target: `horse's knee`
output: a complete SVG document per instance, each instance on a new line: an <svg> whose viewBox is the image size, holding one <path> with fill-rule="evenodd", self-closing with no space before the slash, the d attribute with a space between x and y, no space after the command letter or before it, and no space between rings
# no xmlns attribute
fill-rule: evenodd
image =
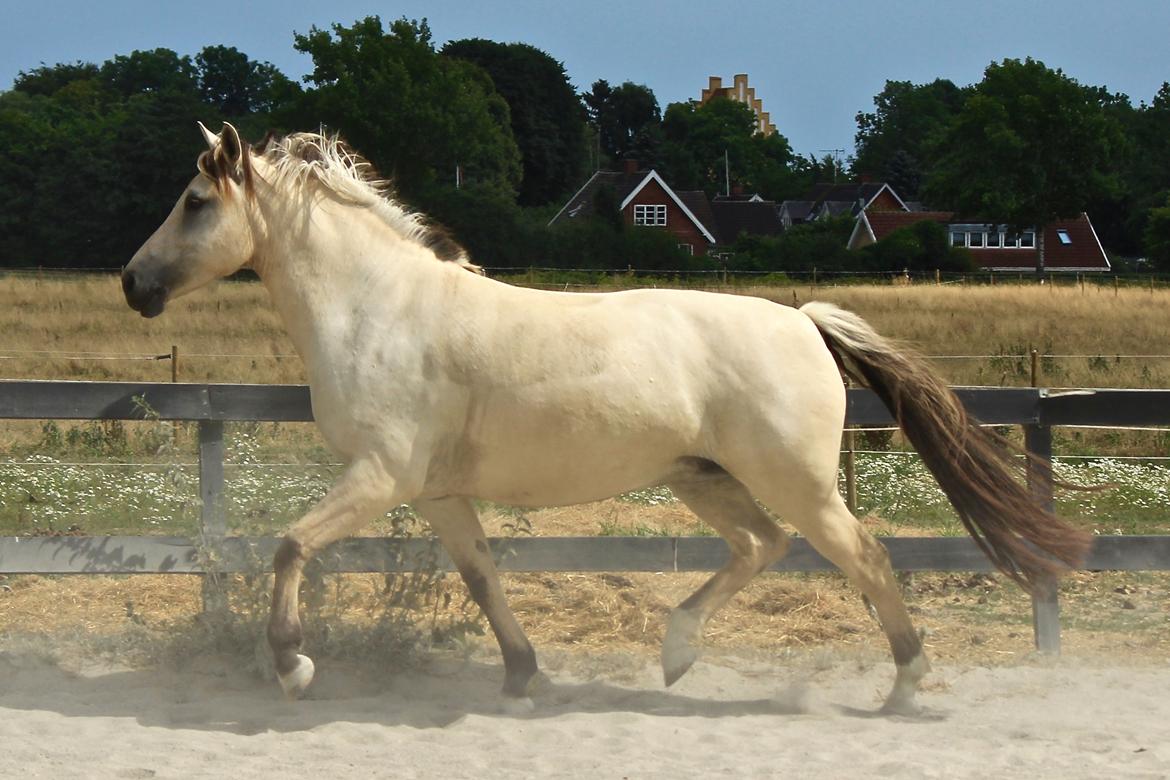
<svg viewBox="0 0 1170 780"><path fill-rule="evenodd" d="M288 570L291 566L304 563L305 557L303 544L291 535L286 535L279 545L273 560L274 570L278 575Z"/></svg>
<svg viewBox="0 0 1170 780"><path fill-rule="evenodd" d="M760 523L749 529L742 529L726 537L734 555L743 561L753 574L761 572L783 557L787 552L790 545L790 538L780 527L768 520L766 524Z"/></svg>

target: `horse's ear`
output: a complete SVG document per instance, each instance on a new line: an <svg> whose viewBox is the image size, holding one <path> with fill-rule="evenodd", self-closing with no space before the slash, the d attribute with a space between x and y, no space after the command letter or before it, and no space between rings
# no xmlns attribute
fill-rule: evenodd
<svg viewBox="0 0 1170 780"><path fill-rule="evenodd" d="M241 164L241 159L247 151L236 128L226 121L219 136L219 150L216 156L221 156L228 165L228 170L237 170Z"/></svg>
<svg viewBox="0 0 1170 780"><path fill-rule="evenodd" d="M210 150L214 151L214 150L219 143L219 137L210 131L201 121L196 121Z"/></svg>

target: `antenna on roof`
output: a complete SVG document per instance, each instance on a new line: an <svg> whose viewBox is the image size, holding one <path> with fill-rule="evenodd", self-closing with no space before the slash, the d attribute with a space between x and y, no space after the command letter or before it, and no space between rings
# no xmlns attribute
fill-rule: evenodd
<svg viewBox="0 0 1170 780"><path fill-rule="evenodd" d="M725 147L725 197L730 197L729 168L729 160L728 151Z"/></svg>
<svg viewBox="0 0 1170 780"><path fill-rule="evenodd" d="M828 153L833 161L833 183L836 184L837 180L838 171L841 167L840 157L844 154L845 150L843 149L822 149L818 152Z"/></svg>

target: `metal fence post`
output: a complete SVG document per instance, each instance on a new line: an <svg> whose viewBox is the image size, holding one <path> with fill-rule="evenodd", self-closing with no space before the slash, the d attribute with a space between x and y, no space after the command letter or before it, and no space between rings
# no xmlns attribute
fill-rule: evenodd
<svg viewBox="0 0 1170 780"><path fill-rule="evenodd" d="M223 421L202 419L199 423L199 479L200 501L200 535L207 559L202 591L204 611L209 612L224 605L222 589L218 587L217 563L221 557L220 543L226 534L226 519L224 511L224 460Z"/></svg>
<svg viewBox="0 0 1170 780"><path fill-rule="evenodd" d="M1052 469L1052 435L1050 426L1038 425L1024 425L1026 449L1031 456L1028 465L1028 480L1033 496L1047 511L1054 511L1054 499ZM1038 583L1032 595L1033 623L1036 649L1043 653L1060 654L1061 645L1060 626L1060 607L1058 593L1058 583L1054 577Z"/></svg>

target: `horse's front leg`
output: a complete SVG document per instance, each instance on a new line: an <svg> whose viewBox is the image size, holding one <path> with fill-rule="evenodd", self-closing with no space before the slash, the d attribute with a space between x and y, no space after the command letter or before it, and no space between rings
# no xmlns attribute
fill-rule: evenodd
<svg viewBox="0 0 1170 780"><path fill-rule="evenodd" d="M530 709L532 705L528 695L529 684L538 671L534 650L506 601L493 558L480 522L471 501L464 498L446 498L437 500L415 501L414 508L429 524L458 569L473 599L485 614L501 648L505 669L503 692L506 704L517 709Z"/></svg>
<svg viewBox="0 0 1170 780"><path fill-rule="evenodd" d="M375 460L352 461L324 498L288 531L279 547L274 560L275 583L267 634L280 684L287 697L294 698L304 691L313 679L314 667L311 659L299 653L302 641L302 631L298 611L298 590L305 564L329 544L352 534L380 514L410 499L402 495L401 487Z"/></svg>

